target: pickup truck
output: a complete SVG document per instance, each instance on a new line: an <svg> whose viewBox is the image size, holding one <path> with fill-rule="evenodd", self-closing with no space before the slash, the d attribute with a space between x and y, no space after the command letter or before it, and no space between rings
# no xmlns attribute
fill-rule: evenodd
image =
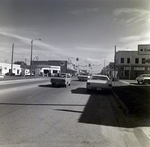
<svg viewBox="0 0 150 147"><path fill-rule="evenodd" d="M70 87L71 81L71 77L69 73L60 73L56 75L55 76L50 78L50 83L51 81L52 87L53 87L58 85L66 87L69 85Z"/></svg>

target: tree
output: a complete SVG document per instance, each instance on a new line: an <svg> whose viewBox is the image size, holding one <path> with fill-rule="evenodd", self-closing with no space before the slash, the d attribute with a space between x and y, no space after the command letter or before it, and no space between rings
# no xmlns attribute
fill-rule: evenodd
<svg viewBox="0 0 150 147"><path fill-rule="evenodd" d="M13 63L15 64L22 65L22 66L27 65L24 61L17 61Z"/></svg>

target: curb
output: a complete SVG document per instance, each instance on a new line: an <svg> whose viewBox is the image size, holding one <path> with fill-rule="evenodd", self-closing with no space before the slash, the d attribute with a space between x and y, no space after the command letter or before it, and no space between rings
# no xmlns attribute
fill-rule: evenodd
<svg viewBox="0 0 150 147"><path fill-rule="evenodd" d="M123 112L125 115L126 116L128 116L129 112L128 108L124 105L124 104L115 93L112 89L111 91L115 99L119 105L119 107Z"/></svg>

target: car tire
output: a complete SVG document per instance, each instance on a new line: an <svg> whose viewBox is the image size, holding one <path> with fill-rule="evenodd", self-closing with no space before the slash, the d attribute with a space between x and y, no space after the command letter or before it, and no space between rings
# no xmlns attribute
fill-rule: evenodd
<svg viewBox="0 0 150 147"><path fill-rule="evenodd" d="M66 88L67 86L65 83L64 87Z"/></svg>

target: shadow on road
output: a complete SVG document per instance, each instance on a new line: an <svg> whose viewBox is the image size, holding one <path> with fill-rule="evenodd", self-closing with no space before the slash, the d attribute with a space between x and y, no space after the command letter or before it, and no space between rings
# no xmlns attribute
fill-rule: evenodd
<svg viewBox="0 0 150 147"><path fill-rule="evenodd" d="M63 111L67 112L80 113L84 113L82 111L78 111L65 109L54 109L52 110Z"/></svg>
<svg viewBox="0 0 150 147"><path fill-rule="evenodd" d="M60 85L54 86L51 85L51 84L48 84L44 85L38 85L39 87L48 88L63 88L65 87Z"/></svg>
<svg viewBox="0 0 150 147"><path fill-rule="evenodd" d="M127 120L132 120L132 124L129 125L130 121L126 124L121 124L121 125L112 120L111 114L105 113L110 110L103 108L105 111L105 112L101 109L99 108L103 106L101 104L103 103L101 98L100 97L108 98L109 100L109 93L101 91L89 93L87 93L86 88L81 88L73 89L71 92L75 94L89 94L90 96L88 101L83 112L82 113L81 117L79 118L79 122L84 123L104 125L108 126L123 127L127 128L134 127L146 126L150 126L150 92L149 87L145 85L144 87L143 84L141 88L141 86L123 86L113 87L113 91L115 92L118 97L128 109L128 115L126 116ZM104 120L104 116L107 115L108 121ZM64 111L66 110L61 110Z"/></svg>
<svg viewBox="0 0 150 147"><path fill-rule="evenodd" d="M17 106L21 105L25 105L23 106L27 105L28 107L28 105L37 106L68 106L66 107L71 106L84 106L86 105L72 104L52 104L46 103L48 104L34 103L0 103L0 105L17 105L15 106L19 105Z"/></svg>
<svg viewBox="0 0 150 147"><path fill-rule="evenodd" d="M93 90L89 92L87 92L87 89L82 87L78 87L78 88L71 90L71 93L78 94L89 94L87 95L91 94L89 95L94 94L99 94L97 95L102 94L107 94L111 92L109 91L105 91L101 90L97 91L98 90Z"/></svg>
<svg viewBox="0 0 150 147"><path fill-rule="evenodd" d="M119 127L119 125L115 118L112 115L112 110L110 106L108 100L109 102L109 95L111 94L106 91L92 91L87 93L87 92L86 88L79 87L79 88L71 90L72 93L75 94L86 94L90 95L89 99L78 121L79 123L83 123L92 124L101 125L112 126ZM71 110L62 110L62 109L58 111L60 111L75 112ZM108 106L105 111L105 107L107 104ZM125 126L121 126L123 127L127 127L127 125ZM109 110L107 109L108 107L109 109Z"/></svg>
<svg viewBox="0 0 150 147"><path fill-rule="evenodd" d="M136 83L133 84L135 85L129 86L125 86L113 87L113 90L118 97L123 103L127 108L128 110L128 116L129 118L133 118L136 122L137 124L138 125L134 127L143 126L150 126L150 87L147 85L140 85Z"/></svg>
<svg viewBox="0 0 150 147"><path fill-rule="evenodd" d="M72 89L71 92L71 93L78 94L88 94L86 88L80 87L76 89Z"/></svg>
<svg viewBox="0 0 150 147"><path fill-rule="evenodd" d="M38 85L39 87L43 87L47 88L52 87L51 84L47 84L45 85Z"/></svg>

